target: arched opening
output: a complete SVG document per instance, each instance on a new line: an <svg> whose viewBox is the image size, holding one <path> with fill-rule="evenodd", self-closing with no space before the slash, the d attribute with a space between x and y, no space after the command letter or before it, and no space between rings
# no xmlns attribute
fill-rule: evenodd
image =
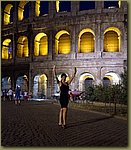
<svg viewBox="0 0 131 150"><path fill-rule="evenodd" d="M47 76L44 74L40 75L38 75L34 77L34 81L33 92L33 96L34 98L38 98L42 99L47 97Z"/></svg>
<svg viewBox="0 0 131 150"><path fill-rule="evenodd" d="M83 53L94 52L94 45L95 41L94 36L94 32L90 29L85 29L81 31L79 35L78 42L78 51L79 53Z"/></svg>
<svg viewBox="0 0 131 150"><path fill-rule="evenodd" d="M4 90L8 91L11 87L11 77L9 76L5 76L7 77L3 77L2 80L1 90L3 91Z"/></svg>
<svg viewBox="0 0 131 150"><path fill-rule="evenodd" d="M58 32L55 37L55 48L56 54L69 54L70 52L70 46L71 48L70 43L70 35L67 31L61 30L63 31Z"/></svg>
<svg viewBox="0 0 131 150"><path fill-rule="evenodd" d="M12 22L13 22L13 5L11 4L7 4L4 10L4 25L8 25L9 24Z"/></svg>
<svg viewBox="0 0 131 150"><path fill-rule="evenodd" d="M109 77L104 77L103 80L103 86L107 86L111 85L111 82Z"/></svg>
<svg viewBox="0 0 131 150"><path fill-rule="evenodd" d="M87 10L94 9L95 9L95 1L80 1L79 4L79 11Z"/></svg>
<svg viewBox="0 0 131 150"><path fill-rule="evenodd" d="M48 38L46 34L44 33L41 33L37 34L34 40L34 55L37 56L41 56L48 55Z"/></svg>
<svg viewBox="0 0 131 150"><path fill-rule="evenodd" d="M103 78L103 85L106 86L115 84L119 84L121 82L121 78L120 77L117 73L111 72L108 73L107 72Z"/></svg>
<svg viewBox="0 0 131 150"><path fill-rule="evenodd" d="M29 7L30 9L30 3L26 1L20 1L18 7L18 21L23 21L21 20L29 18L29 14L30 10Z"/></svg>
<svg viewBox="0 0 131 150"><path fill-rule="evenodd" d="M25 36L20 36L17 43L17 57L28 57L29 55L28 41L27 37Z"/></svg>
<svg viewBox="0 0 131 150"><path fill-rule="evenodd" d="M120 31L116 28L111 27L109 28L106 30L105 29L104 36L104 52L119 52L120 50Z"/></svg>
<svg viewBox="0 0 131 150"><path fill-rule="evenodd" d="M2 48L2 59L12 59L12 46L11 39L6 39L3 41Z"/></svg>
<svg viewBox="0 0 131 150"><path fill-rule="evenodd" d="M81 91L85 91L87 87L92 86L93 86L94 78L90 73L85 73L81 75L79 81L79 90Z"/></svg>
<svg viewBox="0 0 131 150"><path fill-rule="evenodd" d="M27 75L22 75L24 76L19 76L16 81L16 88L17 86L20 87L21 91L22 92L27 91L28 93L28 79Z"/></svg>
<svg viewBox="0 0 131 150"><path fill-rule="evenodd" d="M87 78L86 78L84 82L85 88L86 89L88 87L93 85L93 78L89 77Z"/></svg>

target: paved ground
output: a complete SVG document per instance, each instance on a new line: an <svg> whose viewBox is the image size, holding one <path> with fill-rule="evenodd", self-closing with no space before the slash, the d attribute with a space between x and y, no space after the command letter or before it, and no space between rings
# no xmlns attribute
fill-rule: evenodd
<svg viewBox="0 0 131 150"><path fill-rule="evenodd" d="M58 117L59 105L47 102L26 102L28 103L22 102L21 106L17 106L12 102L2 102L1 105L1 146L27 146L58 147L114 147L128 147L128 124L126 120L124 120L96 113L74 109L69 108L68 117L67 128L63 129L57 125Z"/></svg>

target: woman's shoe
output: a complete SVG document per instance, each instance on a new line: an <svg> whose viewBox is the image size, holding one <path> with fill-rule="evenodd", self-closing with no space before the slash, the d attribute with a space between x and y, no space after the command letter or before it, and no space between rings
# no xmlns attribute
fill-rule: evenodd
<svg viewBox="0 0 131 150"><path fill-rule="evenodd" d="M65 129L66 127L66 125L62 125L62 128Z"/></svg>
<svg viewBox="0 0 131 150"><path fill-rule="evenodd" d="M58 126L62 126L62 123L58 123Z"/></svg>

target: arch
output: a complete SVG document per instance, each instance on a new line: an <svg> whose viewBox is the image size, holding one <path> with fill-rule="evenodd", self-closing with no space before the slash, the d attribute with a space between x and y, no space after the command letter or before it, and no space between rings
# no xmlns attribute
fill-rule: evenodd
<svg viewBox="0 0 131 150"><path fill-rule="evenodd" d="M80 91L84 91L85 90L87 86L92 86L93 84L94 78L92 74L88 73L84 73L80 76L79 81L79 89Z"/></svg>
<svg viewBox="0 0 131 150"><path fill-rule="evenodd" d="M67 31L63 30L62 30L58 32L55 37L55 50L56 54L69 54L70 52L70 46L71 48L70 39L70 35Z"/></svg>
<svg viewBox="0 0 131 150"><path fill-rule="evenodd" d="M104 52L119 52L120 51L121 37L121 33L119 29L115 27L111 27L107 28L104 32Z"/></svg>
<svg viewBox="0 0 131 150"><path fill-rule="evenodd" d="M13 7L13 5L11 4L7 4L4 10L4 25L9 25L7 24L11 23L11 16L12 18L11 14L11 10Z"/></svg>
<svg viewBox="0 0 131 150"><path fill-rule="evenodd" d="M9 76L5 76L7 77L4 77L0 80L2 80L1 90L9 90L11 87L11 77Z"/></svg>
<svg viewBox="0 0 131 150"><path fill-rule="evenodd" d="M44 74L40 75L36 75L34 78L33 93L33 97L36 98L45 98L47 95L47 76Z"/></svg>
<svg viewBox="0 0 131 150"><path fill-rule="evenodd" d="M28 91L28 79L27 75L21 75L23 76L18 76L16 80L16 87L19 86L20 87L22 92L27 91Z"/></svg>
<svg viewBox="0 0 131 150"><path fill-rule="evenodd" d="M18 21L22 21L24 18L24 8L27 3L30 3L26 1L20 1L18 7ZM28 12L29 14L29 9Z"/></svg>
<svg viewBox="0 0 131 150"><path fill-rule="evenodd" d="M95 34L94 33L90 28L85 28L87 29L83 29L79 34L78 39L78 52L81 53L94 52L94 48L95 38L94 39Z"/></svg>
<svg viewBox="0 0 131 150"><path fill-rule="evenodd" d="M28 41L28 38L25 36L20 36L17 43L17 57L28 57L29 55Z"/></svg>
<svg viewBox="0 0 131 150"><path fill-rule="evenodd" d="M5 39L2 44L2 59L11 59L12 57L12 48L11 39Z"/></svg>
<svg viewBox="0 0 131 150"><path fill-rule="evenodd" d="M107 81L109 83L108 86L110 84L114 85L112 84L119 84L121 81L121 77L119 76L120 75L114 72L108 72L108 74L107 72L103 78L104 79L102 80L107 79L108 80L109 78L110 83ZM107 85L108 84L104 83L105 84ZM105 81L103 81L103 82L104 82Z"/></svg>
<svg viewBox="0 0 131 150"><path fill-rule="evenodd" d="M43 56L48 54L48 38L46 34L44 33L40 33L38 34L37 34L34 40L34 55L36 56L40 56L38 55Z"/></svg>

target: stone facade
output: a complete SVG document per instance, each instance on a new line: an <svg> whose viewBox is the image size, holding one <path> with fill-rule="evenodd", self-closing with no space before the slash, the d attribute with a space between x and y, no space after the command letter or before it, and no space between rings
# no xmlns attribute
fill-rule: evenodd
<svg viewBox="0 0 131 150"><path fill-rule="evenodd" d="M8 60L2 59L2 78L7 76L11 76L11 85L14 90L16 83L16 79L20 76L26 74L28 78L28 90L33 92L34 80L35 76L45 74L47 78L47 88L46 97L51 97L52 94L54 94L54 79L52 71L53 65L56 65L57 73L66 72L69 76L72 76L75 66L77 69L77 74L70 87L72 89L79 89L80 83L80 78L85 72L93 76L93 84L101 84L104 77L108 72L113 72L119 76L124 70L124 63L127 59L127 27L125 24L125 15L127 15L127 2L121 1L121 8L104 9L104 1L95 1L95 9L79 11L79 2L71 1L71 12L56 12L55 5L55 1L49 1L49 14L45 16L35 17L35 1L30 1L30 10L31 12L29 18L18 22L18 15L17 11L18 7L18 2L13 2L14 12L14 19L13 24L4 25L2 20L2 28L1 32L2 42L8 37L11 37L13 44L13 55L12 59ZM104 52L104 31L110 27L114 27L119 29L121 33L121 37L120 48L119 52ZM87 28L92 29L95 35L95 39L94 52L88 53L78 53L78 37L81 30ZM65 30L70 33L71 45L71 50L70 54L55 54L55 35L61 30ZM48 55L44 56L34 56L34 39L36 35L41 32L46 33L48 38ZM27 35L29 42L29 57L24 58L20 58L16 56L17 40L20 35ZM1 5L5 7L5 3ZM2 15L4 11L2 7ZM3 21L3 15L2 16Z"/></svg>

